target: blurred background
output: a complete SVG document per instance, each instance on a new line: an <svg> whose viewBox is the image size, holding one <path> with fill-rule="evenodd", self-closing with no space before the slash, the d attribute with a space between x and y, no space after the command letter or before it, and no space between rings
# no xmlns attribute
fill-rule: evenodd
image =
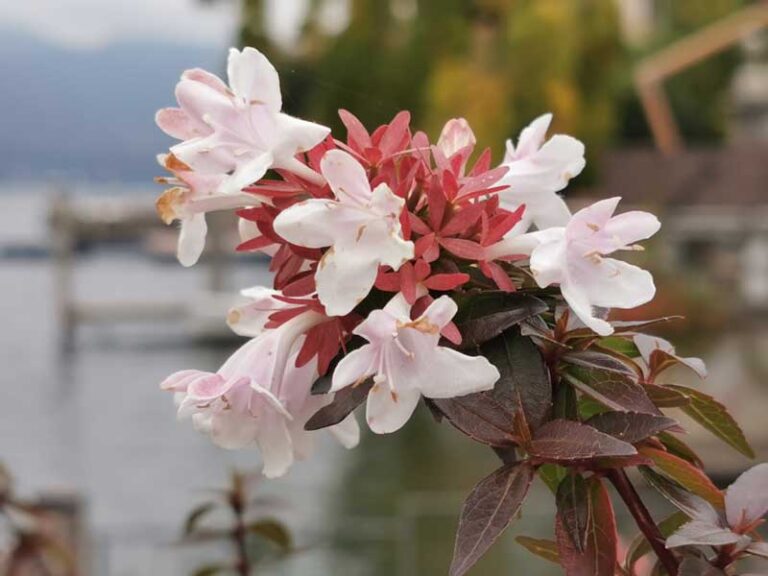
<svg viewBox="0 0 768 576"><path fill-rule="evenodd" d="M566 191L572 206L619 194L627 205L655 210L665 224L643 257L657 278L658 298L631 317L687 316L666 332L684 354L704 357L711 376L701 383L678 380L714 394L734 412L762 461L768 459L768 153L768 3L740 0L229 0L0 0L0 362L0 459L14 479L14 494L52 513L81 574L108 576L193 574L198 567L228 554L222 545L179 546L186 515L215 489L227 488L232 469L257 470L258 454L224 452L175 419L172 399L157 388L164 376L183 367L215 369L237 344L223 321L238 288L270 282L264 260L234 256L230 221L214 222L208 250L198 267L185 271L173 260L176 230L163 227L154 213L156 155L172 143L153 123L155 109L173 104L173 88L183 68L202 67L222 74L228 45L252 45L265 52L280 71L286 111L340 129L336 109L347 108L370 128L409 108L415 126L436 137L446 119L463 115L500 162L504 143L541 112L554 112L554 131L569 133L587 144L588 168ZM347 452L321 440L315 458L294 468L285 480L258 484L260 494L278 499L269 512L285 521L302 551L281 562L267 564L257 573L295 575L409 575L447 573L460 502L474 483L495 468L495 456L446 427L435 425L423 410L401 433L383 438L366 434L359 449ZM473 573L544 575L558 572L513 544L514 534L551 537L552 506L541 489L525 507L523 518ZM689 438L718 482L727 484L750 463L691 423Z"/></svg>

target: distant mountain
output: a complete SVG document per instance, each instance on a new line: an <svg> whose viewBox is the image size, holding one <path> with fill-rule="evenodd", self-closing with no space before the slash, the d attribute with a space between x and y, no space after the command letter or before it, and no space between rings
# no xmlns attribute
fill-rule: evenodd
<svg viewBox="0 0 768 576"><path fill-rule="evenodd" d="M149 182L160 171L155 162L155 154L168 147L171 140L157 129L153 120L156 109L174 104L173 89L182 69L198 66L217 71L223 68L226 56L224 48L184 47L159 43L123 43L96 50L66 50L15 32L0 31L0 181L40 181L57 179L69 182Z"/></svg>

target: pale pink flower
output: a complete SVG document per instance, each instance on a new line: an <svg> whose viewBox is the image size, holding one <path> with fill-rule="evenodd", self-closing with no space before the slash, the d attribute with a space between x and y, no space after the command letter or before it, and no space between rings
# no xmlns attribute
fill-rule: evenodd
<svg viewBox="0 0 768 576"><path fill-rule="evenodd" d="M319 176L296 158L297 154L308 150L320 143L330 132L328 128L292 117L281 112L282 100L277 72L264 55L253 48L245 48L242 52L232 48L229 53L228 68L229 87L216 76L199 69L187 70L176 87L176 96L180 107L160 110L156 118L158 125L168 134L184 141L172 147L170 152L198 173L226 175L219 187L220 192L232 194L238 193L246 186L262 178L268 169L277 168L292 171L307 179L321 183Z"/></svg>
<svg viewBox="0 0 768 576"><path fill-rule="evenodd" d="M387 265L396 270L415 255L413 242L403 240L400 219L405 200L394 194L386 184L382 183L372 190L364 168L350 155L337 149L326 152L321 162L321 171L337 199L310 199L294 205L281 212L273 222L276 233L291 243L310 248L329 247L319 262L315 276L318 296L330 316L342 316L350 312L370 291L374 284L379 266Z"/></svg>
<svg viewBox="0 0 768 576"><path fill-rule="evenodd" d="M159 163L172 173L174 177L157 179L161 182L173 185L156 200L157 213L167 225L177 220L181 223L177 252L178 261L184 266L192 266L197 262L204 248L207 229L205 214L212 211L229 210L249 206L256 206L267 199L254 194L246 193L227 194L219 191L226 174L206 174L193 171L171 154L158 156Z"/></svg>
<svg viewBox="0 0 768 576"><path fill-rule="evenodd" d="M358 384L373 375L374 383L367 400L367 423L376 434L394 432L403 426L415 409L422 395L429 398L449 398L492 389L500 375L497 369L483 356L468 356L450 348L439 346L440 333L457 312L457 305L449 296L443 296L434 301L418 319L411 320L409 306L402 294L398 294L381 310L374 310L353 332L370 342L345 356L338 364L333 374L332 391L337 391L347 386Z"/></svg>
<svg viewBox="0 0 768 576"><path fill-rule="evenodd" d="M571 215L565 201L556 193L566 187L570 179L578 175L585 166L584 145L576 139L566 135L556 135L545 142L546 134L552 119L552 114L544 114L536 119L520 133L517 148L511 140L507 140L507 151L502 165L507 167L508 171L498 183L510 187L499 194L503 205L508 209L513 210L524 204L526 208L521 223L516 226L515 231L524 232L533 224L540 230L556 226L564 226Z"/></svg>
<svg viewBox="0 0 768 576"><path fill-rule="evenodd" d="M651 237L661 227L658 219L650 213L634 211L612 216L620 199L616 197L598 202L576 213L564 227L555 227L506 239L487 249L488 256L494 258L512 255L530 255L530 269L540 288L559 283L563 297L582 322L600 335L610 335L614 330L608 322L595 316L593 307L612 308L634 308L651 300L655 294L655 288L651 274L633 265L605 256L619 250L636 250L640 248L633 243Z"/></svg>
<svg viewBox="0 0 768 576"><path fill-rule="evenodd" d="M316 360L297 368L295 362L303 335L311 327L324 320L322 315L312 312L305 312L273 330L265 330L242 346L214 373L195 370L186 370L173 374L161 384L162 388L176 393L179 418L191 417L196 429L209 434L217 445L230 449L258 447L263 459L263 473L269 477L282 476L296 459L303 459L308 455L313 433L304 430L304 424L318 409L332 401L332 395L314 396L310 394L311 385L317 377ZM360 438L355 418L351 416L330 430L345 447L354 447Z"/></svg>

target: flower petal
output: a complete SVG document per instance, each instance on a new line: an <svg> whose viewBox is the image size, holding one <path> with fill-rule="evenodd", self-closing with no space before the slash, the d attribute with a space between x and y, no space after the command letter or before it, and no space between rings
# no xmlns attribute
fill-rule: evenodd
<svg viewBox="0 0 768 576"><path fill-rule="evenodd" d="M458 311L458 307L455 301L445 294L430 304L421 317L426 318L430 323L438 327L440 330L448 324Z"/></svg>
<svg viewBox="0 0 768 576"><path fill-rule="evenodd" d="M260 426L256 438L263 460L263 474L268 478L275 478L283 475L288 471L294 460L293 445L286 421L283 417L276 413L266 414Z"/></svg>
<svg viewBox="0 0 768 576"><path fill-rule="evenodd" d="M570 282L577 283L593 306L628 309L642 305L652 300L655 294L655 287L652 275L647 271L625 262L609 258L597 258L593 259L577 258L569 258L567 274Z"/></svg>
<svg viewBox="0 0 768 576"><path fill-rule="evenodd" d="M207 231L207 226L204 213L200 213L181 220L181 229L178 240L177 256L180 263L185 267L189 267L195 264L198 260L204 248Z"/></svg>
<svg viewBox="0 0 768 576"><path fill-rule="evenodd" d="M261 179L273 163L273 155L267 152L259 154L250 160L239 164L235 170L221 185L221 191L226 194L236 194L242 191L243 188Z"/></svg>
<svg viewBox="0 0 768 576"><path fill-rule="evenodd" d="M275 232L287 241L297 245L309 248L320 248L333 245L341 233L354 234L368 221L368 217L359 210L346 207L332 200L312 199L295 204L284 210L276 217L273 223Z"/></svg>
<svg viewBox="0 0 768 576"><path fill-rule="evenodd" d="M727 520L732 528L746 527L764 516L768 511L768 462L755 466L742 474L726 491L725 499Z"/></svg>
<svg viewBox="0 0 768 576"><path fill-rule="evenodd" d="M372 193L366 173L362 165L350 155L340 150L330 150L323 157L321 161L321 172L328 182L337 199L343 203L350 203L364 206L370 204Z"/></svg>
<svg viewBox="0 0 768 576"><path fill-rule="evenodd" d="M516 149L513 148L514 154L513 160L529 156L537 152L542 145L546 137L553 115L550 113L545 113L535 119L525 128L521 131Z"/></svg>
<svg viewBox="0 0 768 576"><path fill-rule="evenodd" d="M338 364L333 372L331 391L335 392L361 381L375 373L377 356L375 346L368 344L345 355Z"/></svg>
<svg viewBox="0 0 768 576"><path fill-rule="evenodd" d="M657 217L651 213L639 211L629 211L613 217L605 224L603 231L608 235L615 239L616 244L616 248L624 247L653 236L660 229L661 225Z"/></svg>
<svg viewBox="0 0 768 576"><path fill-rule="evenodd" d="M330 133L330 129L322 125L293 117L283 113L277 115L276 120L276 131L279 136L280 143L277 148L276 155L287 155L291 157L300 152L305 152L310 150L323 141Z"/></svg>
<svg viewBox="0 0 768 576"><path fill-rule="evenodd" d="M368 425L373 432L379 434L384 434L397 431L406 423L417 407L421 395L418 390L400 390L393 392L387 384L383 383L373 386L368 395L366 407L366 417Z"/></svg>
<svg viewBox="0 0 768 576"><path fill-rule="evenodd" d="M251 47L246 47L241 52L234 48L230 48L227 70L229 82L233 92L249 104L262 103L274 112L279 112L282 107L282 101L278 74L274 67L262 53Z"/></svg>
<svg viewBox="0 0 768 576"><path fill-rule="evenodd" d="M561 284L561 292L564 298L570 307L582 322L598 334L602 336L606 336L613 333L613 327L607 322L594 316L592 305L580 286L571 284L568 280Z"/></svg>
<svg viewBox="0 0 768 576"><path fill-rule="evenodd" d="M342 446L348 449L354 448L359 444L360 436L360 428L354 414L349 414L344 420L328 429Z"/></svg>

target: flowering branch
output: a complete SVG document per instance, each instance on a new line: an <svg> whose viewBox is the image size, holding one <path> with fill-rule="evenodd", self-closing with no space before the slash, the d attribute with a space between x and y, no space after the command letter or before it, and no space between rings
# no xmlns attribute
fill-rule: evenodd
<svg viewBox="0 0 768 576"><path fill-rule="evenodd" d="M748 471L724 495L705 474L700 457L677 436L684 429L663 411L675 406L747 457L755 457L742 431L723 405L699 390L665 382L666 369L680 365L705 378L704 362L678 355L670 342L642 332L671 318L637 322L612 322L610 309L633 309L652 300L656 290L651 273L616 257L638 251L661 227L655 215L639 211L616 213L621 198L603 199L573 214L558 193L585 167L583 143L567 135L546 136L553 117L545 113L523 130L498 167L487 150L470 163L477 140L465 119L449 120L435 144L422 132L412 132L407 111L370 133L350 111L338 113L347 130L346 140L332 137L328 128L283 114L278 73L260 52L250 48L230 51L227 82L198 69L184 72L175 92L180 107L159 111L156 121L165 132L181 141L160 158L172 187L157 200L158 211L165 222L181 221L178 254L183 265L193 265L204 248L206 211L234 209L239 218L240 252L261 252L271 257L272 286L244 290L248 303L229 311L229 327L248 339L217 371L183 370L166 378L161 387L175 394L179 414L225 449L258 448L266 477L282 477L296 461L308 456L316 431L326 428L347 449L358 445L360 436L354 410L364 402L368 427L377 434L395 433L423 403L436 417L498 454L503 464L476 485L461 510L451 576L463 576L515 518L536 475L552 489L557 503L554 541L521 539L531 552L559 563L567 575L613 576L614 572L635 576L645 551L640 543L622 560L613 506L604 479L612 482L668 574L727 569L744 554L768 556L754 531L768 509L768 464ZM689 521L655 524L626 475L635 466ZM236 529L243 573L242 523ZM717 557L706 556L697 546L715 548Z"/></svg>

